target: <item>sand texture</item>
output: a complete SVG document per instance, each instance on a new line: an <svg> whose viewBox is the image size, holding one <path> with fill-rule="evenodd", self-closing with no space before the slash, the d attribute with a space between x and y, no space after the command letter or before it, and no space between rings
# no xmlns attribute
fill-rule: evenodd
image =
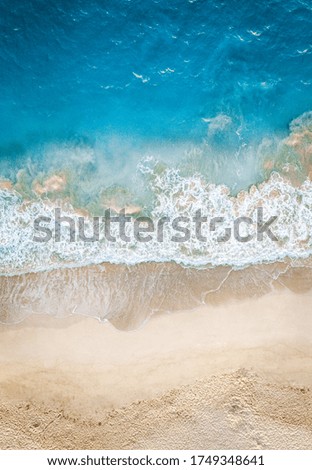
<svg viewBox="0 0 312 470"><path fill-rule="evenodd" d="M31 317L17 325L2 325L0 332L0 448L87 449L209 449L257 449L261 448L312 449L312 320L311 316L312 298L310 293L301 294L285 291L275 291L260 298L248 298L213 306L203 306L194 310L155 315L149 322L138 330L125 332L117 330L109 323L100 323L94 318L73 317L60 319L39 315Z"/></svg>

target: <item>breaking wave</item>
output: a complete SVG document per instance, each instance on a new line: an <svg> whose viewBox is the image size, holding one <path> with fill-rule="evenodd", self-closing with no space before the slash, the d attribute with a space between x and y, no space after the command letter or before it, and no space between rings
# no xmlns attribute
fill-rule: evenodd
<svg viewBox="0 0 312 470"><path fill-rule="evenodd" d="M73 151L67 148L67 163L55 170L59 147L55 149L54 168L36 173L36 165L29 160L27 167L19 170L13 179L2 179L0 184L1 236L0 261L1 274L9 275L63 267L82 266L106 262L132 264L147 262L174 262L189 266L226 265L237 267L277 261L286 257L295 258L307 258L312 252L312 113L307 113L291 123L289 137L277 142L263 142L256 152L257 164L263 179L253 184L250 180L247 188L239 191L224 184L212 182L214 174L211 169L218 164L222 165L216 156L207 159L202 156L207 149L205 143L192 152L185 151L180 161L173 159L170 165L161 160L161 156L145 156L140 159L131 158L132 172L123 186L124 175L118 175L120 182L109 186L100 177L106 172L100 168L90 149L88 154L80 148ZM170 224L164 225L164 236L161 243L152 233L151 240L145 243L134 240L128 243L118 237L118 225L112 227L112 233L116 238L115 242L103 239L92 242L78 240L69 242L67 227L63 227L64 237L58 242L52 239L44 243L34 241L37 234L34 224L35 219L41 216L51 219L47 226L53 229L55 208L62 208L62 216L71 217L78 225L79 217L84 217L86 236L92 236L92 221L94 216L102 216L108 208L117 215L122 209L133 219L146 215L156 221L162 218L174 219L180 217L191 220L199 209L209 219L221 216L225 222L212 233L207 233L208 227L203 226L204 241L199 240L195 233L191 231L189 239L180 243L171 242L175 232ZM260 206L266 220L275 217L274 230L276 241L265 235L260 243L256 237L243 244L233 236L225 243L219 241L226 227L232 227L237 217L250 217L253 224L242 226L242 234L247 235L257 227L257 210ZM126 235L132 236L130 223L126 228ZM93 190L88 191L93 182ZM247 164L241 159L241 165Z"/></svg>

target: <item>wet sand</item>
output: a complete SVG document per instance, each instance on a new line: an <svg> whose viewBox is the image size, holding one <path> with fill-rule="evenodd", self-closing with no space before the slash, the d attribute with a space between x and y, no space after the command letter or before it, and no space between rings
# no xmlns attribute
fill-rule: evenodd
<svg viewBox="0 0 312 470"><path fill-rule="evenodd" d="M295 293L285 289L274 290L257 298L233 299L188 310L153 315L149 322L134 331L118 331L109 322L101 323L93 318L74 316L62 319L35 314L17 325L2 325L0 331L0 448L89 449L143 449L268 448L309 449L312 445L312 318L312 292Z"/></svg>

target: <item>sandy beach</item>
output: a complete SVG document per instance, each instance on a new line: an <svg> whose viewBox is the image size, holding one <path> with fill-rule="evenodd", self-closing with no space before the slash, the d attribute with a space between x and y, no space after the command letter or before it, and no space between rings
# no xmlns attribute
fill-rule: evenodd
<svg viewBox="0 0 312 470"><path fill-rule="evenodd" d="M40 315L33 315L17 325L0 325L0 420L1 426L0 449L154 449L260 449L309 449L312 445L312 343L311 291L299 294L285 290L275 290L259 298L233 299L221 304L200 306L195 309L153 315L149 321L135 331L119 331L109 323L100 323L97 319L78 316L59 318Z"/></svg>

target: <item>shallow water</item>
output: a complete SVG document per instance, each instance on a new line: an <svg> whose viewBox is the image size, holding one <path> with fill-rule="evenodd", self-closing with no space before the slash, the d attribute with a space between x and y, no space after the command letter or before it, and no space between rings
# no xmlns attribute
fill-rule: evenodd
<svg viewBox="0 0 312 470"><path fill-rule="evenodd" d="M236 270L229 266L209 267L200 269L186 268L174 263L141 263L133 266L104 264L82 268L62 269L42 272L0 277L0 323L18 323L33 314L56 316L62 318L72 315L79 315L93 317L103 322L108 321L117 328L123 330L133 330L143 325L152 314L165 313L181 310L189 310L204 304L209 306L222 304L227 305L231 302L243 299L258 298L270 292L282 289L308 295L307 300L311 298L312 266L311 259L300 261L286 259L282 262L252 266L244 269Z"/></svg>

